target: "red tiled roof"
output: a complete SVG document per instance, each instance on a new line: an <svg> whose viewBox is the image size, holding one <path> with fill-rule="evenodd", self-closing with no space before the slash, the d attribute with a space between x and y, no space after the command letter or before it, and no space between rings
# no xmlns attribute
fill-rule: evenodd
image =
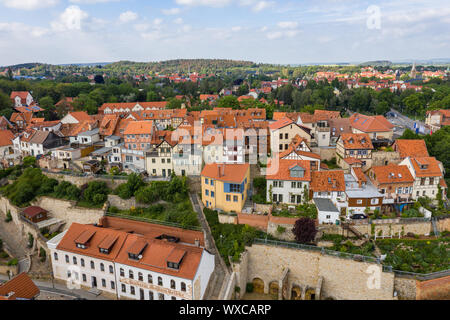
<svg viewBox="0 0 450 320"><path fill-rule="evenodd" d="M134 134L151 134L152 132L153 125L153 121L131 121L126 128L124 132L125 135Z"/></svg>
<svg viewBox="0 0 450 320"><path fill-rule="evenodd" d="M397 139L394 145L394 149L399 152L400 157L402 158L411 157L427 157L429 156L426 145L425 141L420 139Z"/></svg>
<svg viewBox="0 0 450 320"><path fill-rule="evenodd" d="M245 178L248 171L250 167L249 164L222 164L212 163L210 164L206 164L201 173L201 177L206 177L222 181L241 183Z"/></svg>
<svg viewBox="0 0 450 320"><path fill-rule="evenodd" d="M0 300L5 300L26 299L30 300L34 298L39 295L40 291L39 289L28 276L24 271L4 284L0 284ZM8 297L10 293L14 293L14 294Z"/></svg>
<svg viewBox="0 0 450 320"><path fill-rule="evenodd" d="M373 149L373 146L370 138L368 134L364 133L360 134L348 133L346 133L341 135L339 139L343 144L345 149Z"/></svg>
<svg viewBox="0 0 450 320"><path fill-rule="evenodd" d="M14 134L9 130L0 130L0 147L8 146L13 144L12 140L14 139Z"/></svg>
<svg viewBox="0 0 450 320"><path fill-rule="evenodd" d="M370 169L374 174L373 178L380 184L391 183L409 183L407 182L413 183L414 179L411 174L407 166L405 165L399 165L392 164L384 166L375 166Z"/></svg>
<svg viewBox="0 0 450 320"><path fill-rule="evenodd" d="M414 157L416 158L411 158L411 162L412 164L417 177L443 176L442 175L441 168L440 169L439 163L436 159L435 157ZM422 170L421 166L425 166Z"/></svg>
<svg viewBox="0 0 450 320"><path fill-rule="evenodd" d="M34 217L41 213L45 213L49 211L37 206L30 206L23 210L23 213L27 215L29 217Z"/></svg>
<svg viewBox="0 0 450 320"><path fill-rule="evenodd" d="M271 130L277 130L286 126L294 123L292 120L286 117L285 117L281 119L276 121L276 122L269 124L270 131Z"/></svg>
<svg viewBox="0 0 450 320"><path fill-rule="evenodd" d="M311 180L310 189L316 192L320 192L345 191L345 186L344 171L340 170L334 171L316 171L312 172L312 176Z"/></svg>
<svg viewBox="0 0 450 320"><path fill-rule="evenodd" d="M374 116L368 116L356 113L350 117L350 123L352 127L357 129L363 132L385 132L393 130L394 125L389 122L386 118L380 115Z"/></svg>
<svg viewBox="0 0 450 320"><path fill-rule="evenodd" d="M271 173L266 175L266 179L271 180L306 181L311 181L311 169L310 171L311 166L310 161L306 160L296 160L278 159L278 164L270 158L267 165L267 172ZM299 166L305 170L304 177L291 177L290 171L294 166Z"/></svg>
<svg viewBox="0 0 450 320"><path fill-rule="evenodd" d="M70 115L80 122L85 121L89 121L91 120L91 116L90 116L84 111L77 111L75 112L70 112L69 115Z"/></svg>

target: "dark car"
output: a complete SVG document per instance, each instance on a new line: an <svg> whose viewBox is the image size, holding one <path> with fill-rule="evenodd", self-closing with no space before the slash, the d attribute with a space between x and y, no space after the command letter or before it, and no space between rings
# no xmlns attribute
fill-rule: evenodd
<svg viewBox="0 0 450 320"><path fill-rule="evenodd" d="M359 219L366 219L366 216L363 214L353 214L351 218L352 219L356 219L354 220Z"/></svg>

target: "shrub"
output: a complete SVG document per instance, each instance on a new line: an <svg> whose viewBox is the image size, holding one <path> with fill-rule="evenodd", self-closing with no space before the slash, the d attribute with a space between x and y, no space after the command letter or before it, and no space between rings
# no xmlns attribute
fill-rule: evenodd
<svg viewBox="0 0 450 320"><path fill-rule="evenodd" d="M286 230L286 228L280 225L278 225L277 228L277 233L281 234L285 232Z"/></svg>
<svg viewBox="0 0 450 320"><path fill-rule="evenodd" d="M28 233L28 248L32 248L33 247L34 239L33 235L30 233Z"/></svg>
<svg viewBox="0 0 450 320"><path fill-rule="evenodd" d="M65 181L64 181L57 185L54 189L54 196L58 198L72 200L78 200L81 192L79 188L69 182Z"/></svg>
<svg viewBox="0 0 450 320"><path fill-rule="evenodd" d="M246 292L251 293L253 292L254 288L254 287L253 283L247 283L246 286Z"/></svg>
<svg viewBox="0 0 450 320"><path fill-rule="evenodd" d="M46 253L45 249L41 247L40 250L39 257L40 255L40 261L43 262L46 260Z"/></svg>
<svg viewBox="0 0 450 320"><path fill-rule="evenodd" d="M129 199L134 196L136 191L140 188L145 185L145 184L140 176L134 173L128 177L128 178L127 182L118 186L115 191L115 195L116 194L123 199Z"/></svg>
<svg viewBox="0 0 450 320"><path fill-rule="evenodd" d="M297 241L301 243L311 243L314 239L317 232L315 224L315 220L305 217L297 220L292 231L294 233L296 240Z"/></svg>
<svg viewBox="0 0 450 320"><path fill-rule="evenodd" d="M12 216L10 210L8 210L6 214L5 222L6 222L8 223L12 221Z"/></svg>
<svg viewBox="0 0 450 320"><path fill-rule="evenodd" d="M106 201L109 190L105 182L103 181L92 181L85 185L81 188L84 189L82 196L83 200L87 201L87 202L95 205L99 205L104 203Z"/></svg>
<svg viewBox="0 0 450 320"><path fill-rule="evenodd" d="M10 266L14 266L18 265L18 259L16 258L11 259L10 261L8 261L7 265Z"/></svg>

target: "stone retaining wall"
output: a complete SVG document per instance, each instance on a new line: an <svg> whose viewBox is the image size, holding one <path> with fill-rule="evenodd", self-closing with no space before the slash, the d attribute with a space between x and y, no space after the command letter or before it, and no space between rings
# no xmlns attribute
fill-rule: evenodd
<svg viewBox="0 0 450 320"><path fill-rule="evenodd" d="M110 195L112 194L108 195L108 201L110 206L112 206L116 207L121 210L128 210L132 207L137 208L143 208L147 206L144 204L138 203L135 198L136 197L133 197L129 199L123 199L116 195Z"/></svg>

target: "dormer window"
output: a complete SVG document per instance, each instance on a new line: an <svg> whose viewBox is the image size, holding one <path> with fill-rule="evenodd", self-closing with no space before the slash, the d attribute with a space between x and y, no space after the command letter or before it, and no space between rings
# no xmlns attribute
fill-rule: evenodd
<svg viewBox="0 0 450 320"><path fill-rule="evenodd" d="M297 165L295 165L290 168L290 176L293 177L299 178L303 178L305 173L305 169Z"/></svg>
<svg viewBox="0 0 450 320"><path fill-rule="evenodd" d="M88 246L89 242L94 235L95 235L95 231L91 230L85 230L75 239L76 247L82 249L86 249Z"/></svg>
<svg viewBox="0 0 450 320"><path fill-rule="evenodd" d="M142 258L142 254L145 249L147 246L147 242L139 239L140 240L137 240L132 244L128 250L128 255L129 259L134 260L139 260Z"/></svg>

